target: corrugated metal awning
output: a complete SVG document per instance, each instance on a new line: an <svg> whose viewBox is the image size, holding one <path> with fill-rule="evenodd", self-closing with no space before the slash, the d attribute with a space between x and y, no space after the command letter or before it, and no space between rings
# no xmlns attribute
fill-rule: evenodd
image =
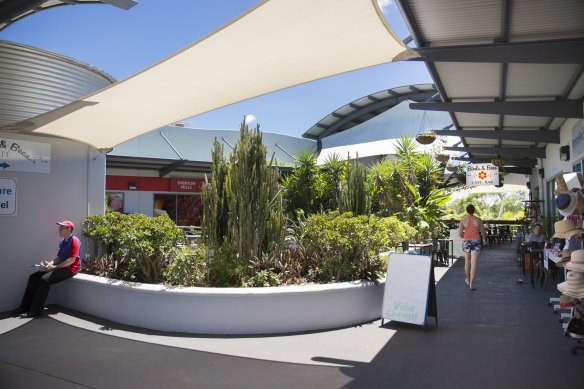
<svg viewBox="0 0 584 389"><path fill-rule="evenodd" d="M470 161L488 160L499 156L508 161L510 166L534 165L535 159L545 157L546 144L560 144L559 130L566 118L583 118L584 74L584 2L577 0L548 1L542 0L504 0L496 1L470 0L396 0L417 45L416 50L425 61L443 101L433 104L411 104L412 108L450 112L455 127L454 131L438 133L461 136L463 148L457 148L468 153Z"/></svg>

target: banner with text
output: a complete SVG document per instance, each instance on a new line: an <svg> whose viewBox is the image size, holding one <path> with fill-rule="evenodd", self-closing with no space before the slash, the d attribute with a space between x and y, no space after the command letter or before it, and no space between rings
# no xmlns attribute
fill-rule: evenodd
<svg viewBox="0 0 584 389"><path fill-rule="evenodd" d="M483 163L485 164L468 164L466 172L466 185L469 186L492 185L499 185L499 168L491 164Z"/></svg>

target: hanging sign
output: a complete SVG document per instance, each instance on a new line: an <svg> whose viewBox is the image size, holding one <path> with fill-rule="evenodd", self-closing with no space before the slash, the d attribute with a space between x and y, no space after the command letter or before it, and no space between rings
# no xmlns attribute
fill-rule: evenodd
<svg viewBox="0 0 584 389"><path fill-rule="evenodd" d="M31 172L38 173L50 173L50 164L51 144L35 142L9 139L0 137L0 172L5 171Z"/></svg>
<svg viewBox="0 0 584 389"><path fill-rule="evenodd" d="M17 185L18 179L10 177L0 177L0 216L16 216L17 212Z"/></svg>
<svg viewBox="0 0 584 389"><path fill-rule="evenodd" d="M485 164L468 164L466 171L466 185L469 186L492 185L499 185L499 168L491 164Z"/></svg>

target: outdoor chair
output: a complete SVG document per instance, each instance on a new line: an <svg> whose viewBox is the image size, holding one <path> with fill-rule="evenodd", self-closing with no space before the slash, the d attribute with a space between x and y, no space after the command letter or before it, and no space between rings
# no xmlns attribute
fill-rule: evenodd
<svg viewBox="0 0 584 389"><path fill-rule="evenodd" d="M446 256L443 249L443 245L438 240L441 237L432 237L432 241L431 239L432 245L432 260L441 265L441 266L445 265L445 258L447 258L447 253L446 251Z"/></svg>
<svg viewBox="0 0 584 389"><path fill-rule="evenodd" d="M539 282L541 277L542 288L543 287L544 267L544 260L543 253L545 242L531 242L530 255L530 266L532 287L535 287L535 268L537 265L537 279Z"/></svg>

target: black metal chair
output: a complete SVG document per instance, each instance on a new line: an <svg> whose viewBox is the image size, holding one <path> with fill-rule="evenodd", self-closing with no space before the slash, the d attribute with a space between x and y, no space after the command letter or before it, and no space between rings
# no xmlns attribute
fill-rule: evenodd
<svg viewBox="0 0 584 389"><path fill-rule="evenodd" d="M443 241L438 241L443 237L432 237L432 260L434 261L438 264L442 266L446 265L447 267L447 262L445 264L445 260L447 261L448 255L447 249L445 254L444 250Z"/></svg>
<svg viewBox="0 0 584 389"><path fill-rule="evenodd" d="M537 265L538 268L537 279L539 282L541 276L541 282L543 288L544 272L544 260L543 251L545 246L545 242L538 242L532 241L530 244L530 265L531 279L532 287L535 287L535 266Z"/></svg>

